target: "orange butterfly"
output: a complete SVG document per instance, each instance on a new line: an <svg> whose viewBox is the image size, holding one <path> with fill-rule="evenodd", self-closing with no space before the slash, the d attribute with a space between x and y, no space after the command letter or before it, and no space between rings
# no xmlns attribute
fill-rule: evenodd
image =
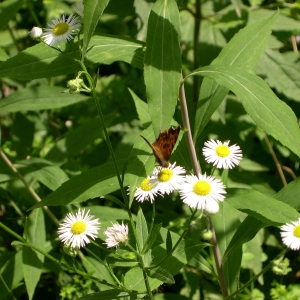
<svg viewBox="0 0 300 300"><path fill-rule="evenodd" d="M169 165L169 160L173 149L176 143L180 130L180 126L176 127L178 128L173 129L173 126L168 129L167 129L162 132L160 132L158 138L151 144L145 137L141 136L147 143L151 148L156 159L157 163L158 163L163 167L168 167Z"/></svg>

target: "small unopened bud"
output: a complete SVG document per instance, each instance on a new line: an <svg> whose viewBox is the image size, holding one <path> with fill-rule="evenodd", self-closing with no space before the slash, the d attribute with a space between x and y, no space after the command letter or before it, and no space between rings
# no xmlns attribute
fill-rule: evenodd
<svg viewBox="0 0 300 300"><path fill-rule="evenodd" d="M282 260L281 258L279 259L274 261L273 264L272 270L275 274L280 275L286 275L293 270L289 267L289 260L290 259L286 258Z"/></svg>
<svg viewBox="0 0 300 300"><path fill-rule="evenodd" d="M36 39L40 38L43 32L41 28L37 27L33 27L31 31L30 30L29 34L32 39Z"/></svg>
<svg viewBox="0 0 300 300"><path fill-rule="evenodd" d="M77 251L76 249L71 247L68 245L64 245L63 247L63 251L68 255L75 258L77 255Z"/></svg>
<svg viewBox="0 0 300 300"><path fill-rule="evenodd" d="M202 239L206 241L210 241L212 238L212 232L209 230L208 230L202 233Z"/></svg>
<svg viewBox="0 0 300 300"><path fill-rule="evenodd" d="M83 82L84 81L80 78L75 78L77 79L70 80L68 81L67 86L69 89L69 93L72 94L76 94L80 93L81 85Z"/></svg>

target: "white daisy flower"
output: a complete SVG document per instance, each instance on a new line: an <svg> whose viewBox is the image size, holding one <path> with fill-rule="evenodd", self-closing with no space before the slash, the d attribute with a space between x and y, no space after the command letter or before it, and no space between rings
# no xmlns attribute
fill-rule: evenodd
<svg viewBox="0 0 300 300"><path fill-rule="evenodd" d="M49 28L45 28L44 31L45 31L42 37L44 39L45 43L51 46L57 43L66 42L69 40L73 39L75 34L77 34L76 29L79 29L81 26L80 22L80 18L77 16L70 15L66 21L64 14L62 17L58 19L52 20L52 24L48 24Z"/></svg>
<svg viewBox="0 0 300 300"><path fill-rule="evenodd" d="M124 225L122 220L122 224L116 223L111 225L113 225L114 226L107 228L107 229L104 233L107 237L105 244L106 244L108 248L114 247L118 247L120 243L127 243L128 239L128 225Z"/></svg>
<svg viewBox="0 0 300 300"><path fill-rule="evenodd" d="M74 10L82 19L84 16L84 5L82 1L80 2L79 2L74 6Z"/></svg>
<svg viewBox="0 0 300 300"><path fill-rule="evenodd" d="M153 176L156 176L158 181L158 188L162 195L163 194L169 194L175 190L178 190L181 185L185 180L184 176L186 172L184 168L180 166L176 166L175 162L172 166L171 164L166 168L161 166L154 169L153 174Z"/></svg>
<svg viewBox="0 0 300 300"><path fill-rule="evenodd" d="M146 200L150 200L151 202L152 203L157 194L160 194L158 190L158 184L157 177L151 176L143 180L139 188L137 188L137 189L134 196L138 202L143 202Z"/></svg>
<svg viewBox="0 0 300 300"><path fill-rule="evenodd" d="M93 215L89 215L89 209L86 214L84 209L81 210L79 209L75 216L73 213L68 213L63 222L58 230L58 235L62 242L73 248L79 248L84 246L90 242L89 238L96 239L98 231L100 227L100 224L97 219L93 219Z"/></svg>
<svg viewBox="0 0 300 300"><path fill-rule="evenodd" d="M198 176L192 175L187 175L185 181L179 189L182 201L192 208L202 209L208 208L208 210L215 205L209 202L216 201L224 201L225 197L223 194L226 194L225 187L221 181L212 176L208 176L199 174Z"/></svg>
<svg viewBox="0 0 300 300"><path fill-rule="evenodd" d="M43 32L41 28L37 27L33 27L31 31L30 30L29 34L32 39L38 39L40 36L41 38L41 36Z"/></svg>
<svg viewBox="0 0 300 300"><path fill-rule="evenodd" d="M239 163L242 158L242 152L239 146L236 145L228 146L230 141L224 142L211 140L205 142L205 146L202 151L206 161L209 163L213 163L213 166L216 166L216 168L230 169L239 164Z"/></svg>
<svg viewBox="0 0 300 300"><path fill-rule="evenodd" d="M282 232L280 232L283 243L288 247L293 250L299 250L300 248L300 218L296 221L292 221L291 224L288 224L288 223L280 227L281 231Z"/></svg>

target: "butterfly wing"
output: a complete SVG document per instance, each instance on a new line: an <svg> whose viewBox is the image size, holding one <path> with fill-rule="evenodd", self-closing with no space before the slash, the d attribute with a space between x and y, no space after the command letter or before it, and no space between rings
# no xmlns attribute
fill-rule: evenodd
<svg viewBox="0 0 300 300"><path fill-rule="evenodd" d="M164 130L164 131L160 133L158 137L152 145L152 147L151 147L153 151L157 161L160 165L164 167L168 167L169 163L169 160L173 149L176 143L180 130L180 125L176 128L171 127L167 130Z"/></svg>
<svg viewBox="0 0 300 300"><path fill-rule="evenodd" d="M150 147L152 150L157 162L158 163L163 167L168 167L169 165L169 160L173 149L176 143L180 130L180 126L176 127L178 128L173 129L173 127L168 128L170 129L165 130L159 134L158 138L157 138L152 145L145 137L141 136L147 143Z"/></svg>

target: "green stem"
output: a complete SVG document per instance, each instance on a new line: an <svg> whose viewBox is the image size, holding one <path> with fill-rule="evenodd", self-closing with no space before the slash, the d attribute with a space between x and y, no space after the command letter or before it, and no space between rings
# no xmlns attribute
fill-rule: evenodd
<svg viewBox="0 0 300 300"><path fill-rule="evenodd" d="M33 8L33 5L32 0L30 0L26 3L28 4L28 8L32 17L34 20L36 24L36 26L41 28L42 26Z"/></svg>
<svg viewBox="0 0 300 300"><path fill-rule="evenodd" d="M143 258L139 253L138 255L138 259L140 264L140 268L142 269L144 279L146 287L148 293L149 299L154 299L152 293L152 292L148 278L147 271L146 273L146 268L144 263Z"/></svg>
<svg viewBox="0 0 300 300"><path fill-rule="evenodd" d="M94 89L95 85L92 79L88 73L86 68L83 62L79 61L80 65L81 65L83 70L86 72L87 78L87 79L92 90L92 94L95 101L98 113L100 118L100 122L103 129L110 154L112 158L117 178L120 188L122 196L124 200L131 225L137 244L137 246L139 250L140 253L142 251L141 246L136 232L135 225L133 219L132 214L130 210L128 198L125 189L124 189L117 163L114 153L106 127L103 115L99 101Z"/></svg>
<svg viewBox="0 0 300 300"><path fill-rule="evenodd" d="M216 267L218 276L219 282L221 289L223 297L227 297L228 295L228 291L225 276L223 270L222 262L220 252L218 245L216 236L215 231L213 226L212 221L210 216L208 216L209 223L210 225L210 229L212 233L212 237L213 247L212 247L215 260Z"/></svg>
<svg viewBox="0 0 300 300"><path fill-rule="evenodd" d="M153 266L147 267L147 269L151 269L155 268L160 265L169 258L176 249L182 240L185 236L195 215L197 211L196 208L192 213L192 214L189 220L185 230L183 232L176 243L172 248L170 252L160 261L155 265Z"/></svg>
<svg viewBox="0 0 300 300"><path fill-rule="evenodd" d="M285 249L277 255L276 258L271 261L266 267L253 277L244 285L239 289L227 297L223 299L226 300L230 299L239 294L256 280L263 274L267 272L273 265L273 262L279 258L280 257L284 255L290 249Z"/></svg>
<svg viewBox="0 0 300 300"><path fill-rule="evenodd" d="M85 250L89 253L103 265L104 265L106 269L107 269L110 274L114 279L119 286L121 286L122 285L118 279L114 274L108 264L103 261L103 260L87 247L85 247Z"/></svg>
<svg viewBox="0 0 300 300"><path fill-rule="evenodd" d="M32 197L36 202L40 202L41 200L34 190L27 182L20 172L17 169L11 162L2 150L0 148L0 156L5 163L17 177L21 180L25 187L28 191ZM47 206L43 206L43 209L53 222L58 226L59 226L59 222L55 216L49 209Z"/></svg>
<svg viewBox="0 0 300 300"><path fill-rule="evenodd" d="M1 274L0 275L0 282L2 282L2 283L8 292L10 296L13 300L17 300L14 296L12 292L7 285Z"/></svg>

